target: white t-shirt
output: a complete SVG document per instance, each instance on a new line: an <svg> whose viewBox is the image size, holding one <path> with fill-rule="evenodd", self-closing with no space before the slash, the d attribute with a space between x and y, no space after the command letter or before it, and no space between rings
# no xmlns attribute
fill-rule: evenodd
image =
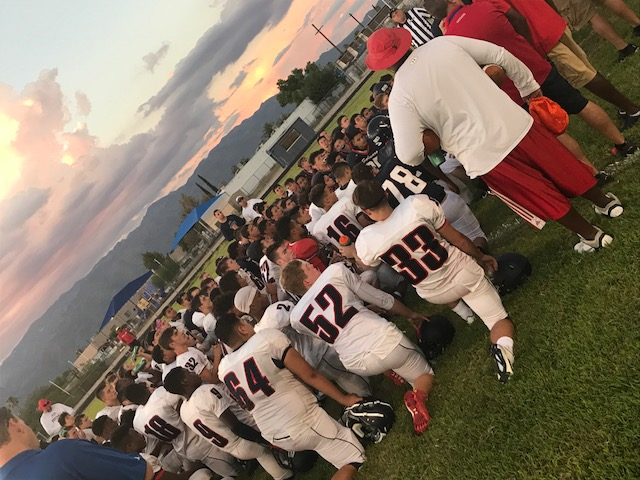
<svg viewBox="0 0 640 480"><path fill-rule="evenodd" d="M393 131L397 156L404 164L419 165L424 159L424 147L421 136L425 129L432 129L440 139L442 149L456 156L471 178L487 173L505 158L519 143L531 128L533 120L527 112L511 100L482 70L480 65L495 64L501 66L516 86L522 96L527 96L540 88L529 69L519 60L503 48L484 41L456 36L437 37L414 51L395 74L393 87L389 99L389 114Z"/></svg>
<svg viewBox="0 0 640 480"><path fill-rule="evenodd" d="M176 356L176 366L184 368L199 375L206 367L210 371L213 367L213 366L209 359L199 350L193 347L188 347L187 351Z"/></svg>
<svg viewBox="0 0 640 480"><path fill-rule="evenodd" d="M362 210L352 202L351 198L344 197L336 202L316 223L311 234L320 242L326 245L331 244L337 247L340 247L339 238L345 234L354 242L362 228L357 219L357 216Z"/></svg>
<svg viewBox="0 0 640 480"><path fill-rule="evenodd" d="M180 416L182 420L194 433L225 451L231 452L242 440L219 418L227 409L231 409L236 416L241 415L240 421L247 424L246 419L250 419L248 425L255 425L249 414L241 411L237 404L231 397L223 384L216 385L204 384L197 389L188 400L184 401L180 409Z"/></svg>
<svg viewBox="0 0 640 480"><path fill-rule="evenodd" d="M217 448L201 438L185 426L175 408L181 397L168 392L162 387L158 387L151 395L146 404L138 407L134 419L133 426L135 430L147 437L151 437L167 443L171 443L178 454L192 461L197 461L209 456L211 450Z"/></svg>
<svg viewBox="0 0 640 480"><path fill-rule="evenodd" d="M51 405L51 410L48 412L43 412L40 418L40 422L46 433L50 436L58 434L62 428L58 420L62 413L67 413L71 415L75 415L75 410L67 405L56 403Z"/></svg>
<svg viewBox="0 0 640 480"><path fill-rule="evenodd" d="M461 265L465 264L468 258L466 254L443 239L437 231L446 223L443 209L426 195L414 195L401 202L387 219L371 225L363 229L355 245L358 256L366 265L377 266L383 261L388 264L415 286L417 293L422 296L426 292L435 293L444 288L448 288L451 278L457 274Z"/></svg>
<svg viewBox="0 0 640 480"><path fill-rule="evenodd" d="M263 216L256 211L252 208L257 204L265 202L261 199L254 198L256 199L251 199L247 200L247 206L242 208L242 212L241 214L244 219L248 221L252 221L254 219Z"/></svg>
<svg viewBox="0 0 640 480"><path fill-rule="evenodd" d="M383 358L401 341L403 334L395 325L374 313L364 306L364 301L387 310L393 306L394 297L369 285L340 262L329 266L315 282L300 300L291 313L291 325L300 333L314 336L333 346L345 365L354 359L371 352Z"/></svg>
<svg viewBox="0 0 640 480"><path fill-rule="evenodd" d="M256 333L246 342L236 350L225 356L220 363L219 377L223 379L233 397L253 416L259 429L268 441L273 442L273 436L284 427L301 423L318 407L316 399L307 387L293 376L283 363L285 354L291 345L286 335L276 329L268 329Z"/></svg>
<svg viewBox="0 0 640 480"><path fill-rule="evenodd" d="M255 327L256 332L268 329L277 329L283 332L288 338L292 345L309 364L316 369L328 348L330 348L328 344L314 337L307 335L303 335L292 328L290 321L291 312L296 305L289 301L280 301L268 306L259 322Z"/></svg>

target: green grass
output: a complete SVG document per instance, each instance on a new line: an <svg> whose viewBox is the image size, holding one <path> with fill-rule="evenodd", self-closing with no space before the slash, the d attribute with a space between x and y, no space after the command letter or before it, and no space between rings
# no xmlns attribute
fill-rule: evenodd
<svg viewBox="0 0 640 480"><path fill-rule="evenodd" d="M105 405L100 399L94 398L92 402L86 407L83 413L92 419L95 419L96 414L102 409L106 406Z"/></svg>
<svg viewBox="0 0 640 480"><path fill-rule="evenodd" d="M515 375L508 385L501 385L494 376L494 366L488 354L488 334L481 321L469 327L451 313L446 315L456 323L456 338L436 364L436 384L429 404L433 423L423 437L415 437L402 400L403 390L382 379L375 379L377 396L393 403L398 419L391 433L381 444L367 447L367 460L358 478L370 480L503 479L640 479L640 283L640 207L640 157L620 162L609 154L610 144L574 116L569 129L595 165L613 172L616 178L605 190L615 192L625 203L625 215L615 220L598 217L584 200L575 200L574 205L590 220L615 236L613 248L591 255L579 255L571 251L577 237L551 222L540 233L522 222L502 203L490 197L472 206L489 236L494 252L518 251L530 257L535 273L521 289L503 299L505 305L517 327ZM633 100L639 100L640 53L618 65L614 48L586 29L577 36L596 67ZM329 479L335 470L321 459L311 472L295 477L301 480ZM443 312L411 295L406 303L423 312ZM636 143L640 142L640 125L624 133ZM352 101L354 106L368 99L367 85ZM615 21L618 31L630 38L630 27ZM615 108L598 99L598 103L615 119ZM636 11L640 11L640 0L626 2ZM336 413L339 409L329 403L329 412ZM267 479L263 472L252 478ZM402 319L398 324L408 331Z"/></svg>

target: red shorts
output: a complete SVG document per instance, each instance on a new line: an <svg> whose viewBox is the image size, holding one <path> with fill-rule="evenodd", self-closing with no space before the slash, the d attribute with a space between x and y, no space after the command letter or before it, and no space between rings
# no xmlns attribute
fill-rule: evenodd
<svg viewBox="0 0 640 480"><path fill-rule="evenodd" d="M481 177L490 188L508 197L540 218L557 220L567 214L571 206L568 198L580 196L596 185L596 180L588 167L571 154L547 129L534 121L532 128L517 146L508 154L506 158L493 169Z"/></svg>

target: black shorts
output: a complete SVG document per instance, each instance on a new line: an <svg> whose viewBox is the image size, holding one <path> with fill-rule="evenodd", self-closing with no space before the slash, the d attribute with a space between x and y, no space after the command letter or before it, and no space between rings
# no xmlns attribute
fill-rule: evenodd
<svg viewBox="0 0 640 480"><path fill-rule="evenodd" d="M552 66L550 73L542 84L541 88L543 95L558 103L568 114L578 114L586 107L588 100L578 90L573 87L560 75L555 66Z"/></svg>

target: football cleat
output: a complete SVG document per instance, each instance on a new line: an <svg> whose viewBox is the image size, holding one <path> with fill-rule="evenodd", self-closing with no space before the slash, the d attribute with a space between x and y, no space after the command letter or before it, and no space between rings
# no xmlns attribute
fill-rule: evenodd
<svg viewBox="0 0 640 480"><path fill-rule="evenodd" d="M596 187L601 187L606 184L613 180L613 176L604 171L598 171L594 176L597 181Z"/></svg>
<svg viewBox="0 0 640 480"><path fill-rule="evenodd" d="M609 203L603 207L594 206L596 213L612 218L616 218L622 214L624 210L622 205L619 199L612 193L607 193L606 197L610 199Z"/></svg>
<svg viewBox="0 0 640 480"><path fill-rule="evenodd" d="M622 128L621 126L620 131L624 131L633 126L640 120L640 112L635 113L637 114L626 114L622 115L623 123Z"/></svg>
<svg viewBox="0 0 640 480"><path fill-rule="evenodd" d="M618 50L618 60L619 62L623 62L626 58L633 54L637 52L638 48L636 45L629 43L625 48Z"/></svg>
<svg viewBox="0 0 640 480"><path fill-rule="evenodd" d="M635 145L629 143L628 141L623 144L619 145L614 145L611 150L612 155L622 157L629 157L636 153L638 149Z"/></svg>
<svg viewBox="0 0 640 480"><path fill-rule="evenodd" d="M494 359L498 371L497 373L497 377L502 384L506 383L513 373L512 365L514 361L513 354L503 347L493 343L490 347L490 351Z"/></svg>
<svg viewBox="0 0 640 480"><path fill-rule="evenodd" d="M464 319L467 324L469 325L473 324L476 318L475 315L472 315Z"/></svg>
<svg viewBox="0 0 640 480"><path fill-rule="evenodd" d="M430 421L430 416L424 403L426 396L424 392L420 391L415 391L407 391L404 396L404 401L405 405L412 416L415 433L420 436L428 428Z"/></svg>
<svg viewBox="0 0 640 480"><path fill-rule="evenodd" d="M599 228L595 227L597 231L595 238L591 240L588 240L579 235L581 241L574 246L574 251L581 253L590 253L600 248L610 246L613 241L613 237L605 233Z"/></svg>
<svg viewBox="0 0 640 480"><path fill-rule="evenodd" d="M383 372L385 376L389 378L395 386L401 386L403 385L407 382L393 370L388 370L384 372Z"/></svg>

